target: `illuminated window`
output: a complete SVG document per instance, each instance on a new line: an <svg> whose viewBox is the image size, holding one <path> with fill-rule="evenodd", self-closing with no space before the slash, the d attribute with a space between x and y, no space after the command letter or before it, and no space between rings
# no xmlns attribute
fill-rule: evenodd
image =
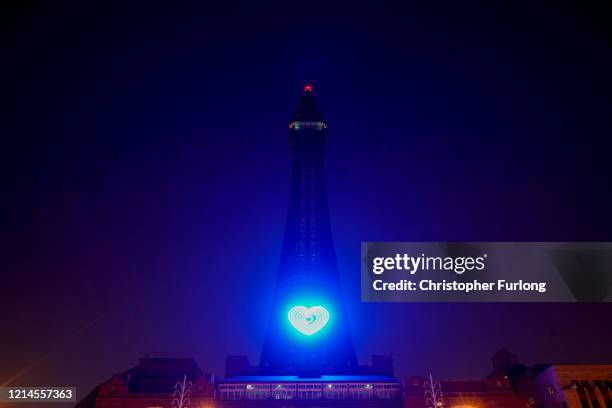
<svg viewBox="0 0 612 408"><path fill-rule="evenodd" d="M294 121L289 124L289 128L298 130L304 128L312 128L317 130L326 129L328 125L324 122L318 121L311 122L313 121Z"/></svg>

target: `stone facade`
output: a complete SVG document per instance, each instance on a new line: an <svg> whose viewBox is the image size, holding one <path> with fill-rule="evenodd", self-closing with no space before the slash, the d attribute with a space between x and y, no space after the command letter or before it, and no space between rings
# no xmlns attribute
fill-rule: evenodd
<svg viewBox="0 0 612 408"><path fill-rule="evenodd" d="M525 400L517 396L513 389L509 379L500 378L496 379L492 379L469 381L454 381L444 380L440 381L442 393L442 405L439 407L450 408L525 408L527 404ZM427 408L425 402L424 394L425 390L424 383L428 380L423 377L410 377L403 380L403 395L404 407L409 408Z"/></svg>
<svg viewBox="0 0 612 408"><path fill-rule="evenodd" d="M539 365L529 368L522 367L522 371L515 375L515 383L518 394L527 400L530 406L536 408L612 408L612 364L553 364L551 365Z"/></svg>
<svg viewBox="0 0 612 408"><path fill-rule="evenodd" d="M188 385L191 403L189 408L205 408L214 407L214 377L201 371L194 359L188 358L150 356L141 358L138 365L122 373L117 374L97 387L75 407L78 408L168 408L172 407L173 394L176 388L177 382L184 380Z"/></svg>

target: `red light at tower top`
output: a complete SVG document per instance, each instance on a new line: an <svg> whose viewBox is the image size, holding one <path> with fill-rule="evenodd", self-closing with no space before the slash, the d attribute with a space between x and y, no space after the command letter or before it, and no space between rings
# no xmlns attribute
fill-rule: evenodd
<svg viewBox="0 0 612 408"><path fill-rule="evenodd" d="M312 92L312 85L308 84L304 86L304 92L308 93Z"/></svg>

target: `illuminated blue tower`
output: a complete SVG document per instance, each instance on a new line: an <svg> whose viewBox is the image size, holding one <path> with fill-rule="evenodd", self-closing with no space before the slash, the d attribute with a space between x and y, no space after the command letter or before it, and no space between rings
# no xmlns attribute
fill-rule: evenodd
<svg viewBox="0 0 612 408"><path fill-rule="evenodd" d="M252 407L324 407L346 406L398 408L402 406L400 384L393 376L393 363L390 355L373 355L370 365L358 365L348 325L341 294L324 180L324 156L328 139L326 122L314 99L311 85L306 85L298 107L289 126L289 147L293 157L289 203L285 232L271 313L259 365L251 365L246 355L227 355L225 378L217 383L216 399L219 406L227 408Z"/></svg>
<svg viewBox="0 0 612 408"><path fill-rule="evenodd" d="M324 156L328 139L327 124L313 96L311 86L306 84L301 100L289 125L289 147L293 157L290 194L285 233L276 285L275 299L260 363L260 371L273 374L294 374L298 375L354 372L358 367L341 295L324 179Z"/></svg>

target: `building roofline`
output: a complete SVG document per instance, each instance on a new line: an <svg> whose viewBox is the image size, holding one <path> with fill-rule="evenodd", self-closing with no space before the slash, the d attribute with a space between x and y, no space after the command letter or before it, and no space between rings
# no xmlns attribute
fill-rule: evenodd
<svg viewBox="0 0 612 408"><path fill-rule="evenodd" d="M399 380L391 376L375 375L323 375L319 377L303 377L287 375L280 375L276 376L272 375L268 376L264 375L256 375L252 376L238 376L226 378L217 382L220 383L255 383L259 382L274 383L291 383L308 382L312 383L323 382L353 382L357 383L366 382L370 382L374 383L379 382L387 382L399 383Z"/></svg>

